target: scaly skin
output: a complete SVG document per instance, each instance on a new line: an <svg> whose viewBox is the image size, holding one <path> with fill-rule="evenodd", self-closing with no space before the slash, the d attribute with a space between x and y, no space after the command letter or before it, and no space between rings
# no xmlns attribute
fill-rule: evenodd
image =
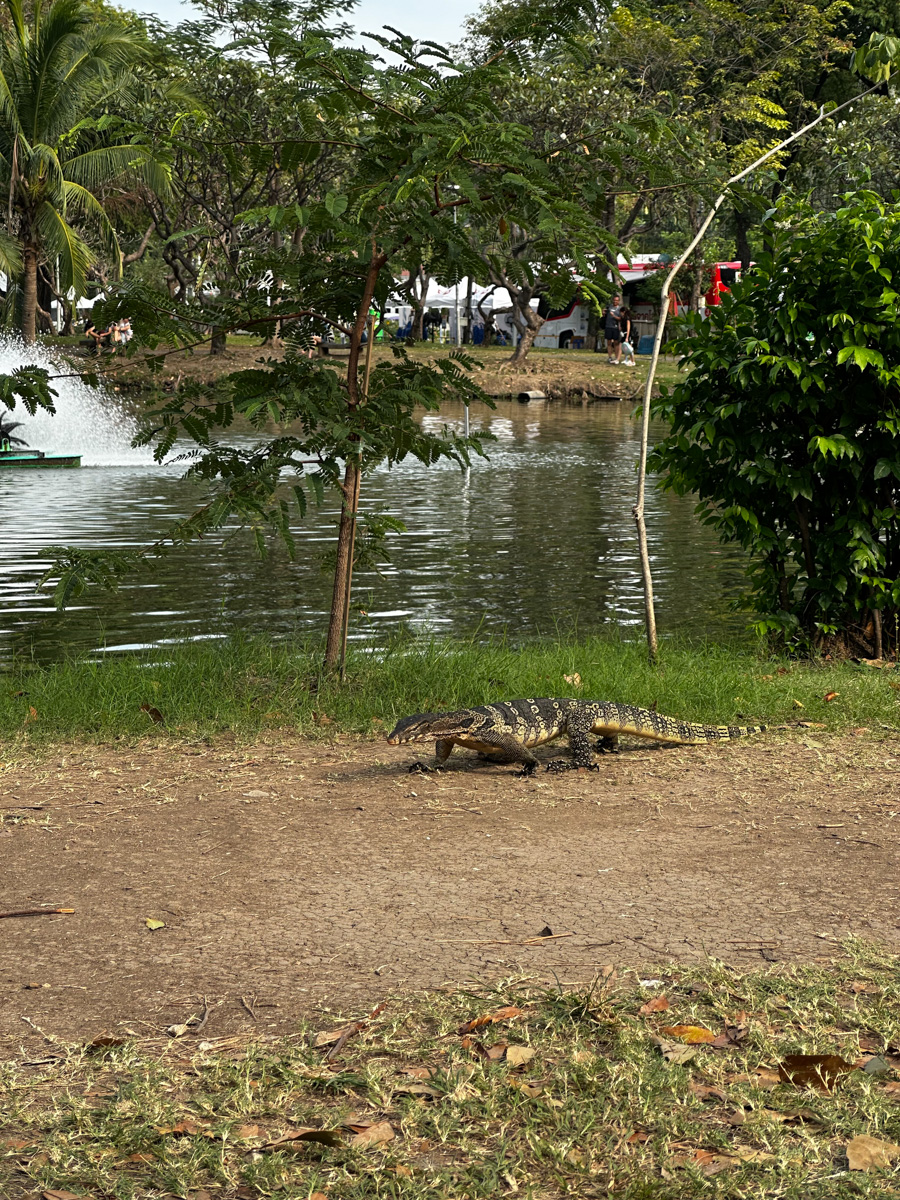
<svg viewBox="0 0 900 1200"><path fill-rule="evenodd" d="M741 737L764 731L767 726L707 726L680 721L643 708L622 704L571 699L529 698L441 713L420 713L400 720L386 740L392 746L434 738L436 743L436 769L445 762L455 745L473 749L491 761L524 763L523 775L532 775L540 763L530 750L567 733L573 760L551 760L546 770L562 771L581 767L596 770L590 736L599 735L596 751L616 752L620 734L671 744L702 744ZM431 770L417 761L409 770Z"/></svg>

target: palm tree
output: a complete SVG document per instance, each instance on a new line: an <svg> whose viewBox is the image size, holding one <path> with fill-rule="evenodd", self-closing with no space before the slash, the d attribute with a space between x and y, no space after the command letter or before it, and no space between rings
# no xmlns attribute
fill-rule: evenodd
<svg viewBox="0 0 900 1200"><path fill-rule="evenodd" d="M165 190L166 173L149 146L137 140L132 127L116 116L134 86L133 67L145 56L144 43L131 29L114 19L101 18L81 0L34 0L34 9L26 15L23 0L3 0L6 19L0 23L0 196L5 207L8 196L9 238L0 242L0 269L4 261L21 279L22 299L21 332L26 343L35 340L38 302L38 268L59 263L59 291L83 294L86 274L95 256L86 238L94 234L120 267L121 255L116 232L97 194L115 181L140 178L154 190Z"/></svg>

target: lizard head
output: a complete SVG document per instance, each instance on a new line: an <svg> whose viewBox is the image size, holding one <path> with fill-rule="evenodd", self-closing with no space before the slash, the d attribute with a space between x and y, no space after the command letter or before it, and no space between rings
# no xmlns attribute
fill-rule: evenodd
<svg viewBox="0 0 900 1200"><path fill-rule="evenodd" d="M472 714L464 712L453 712L449 713L420 713L401 719L387 738L388 745L396 745L431 738L438 740L461 732L472 722Z"/></svg>

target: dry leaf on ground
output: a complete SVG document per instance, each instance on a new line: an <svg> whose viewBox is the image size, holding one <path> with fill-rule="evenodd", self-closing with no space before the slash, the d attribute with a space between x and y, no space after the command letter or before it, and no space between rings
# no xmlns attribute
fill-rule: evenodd
<svg viewBox="0 0 900 1200"><path fill-rule="evenodd" d="M339 1131L335 1129L325 1129L301 1127L288 1130L277 1138L271 1140L265 1144L266 1148L273 1147L296 1141L309 1141L331 1146L343 1146L343 1139Z"/></svg>
<svg viewBox="0 0 900 1200"><path fill-rule="evenodd" d="M535 1054L535 1050L531 1047L519 1045L512 1045L506 1047L505 1061L513 1067L521 1066L531 1061Z"/></svg>
<svg viewBox="0 0 900 1200"><path fill-rule="evenodd" d="M658 1038L654 1040L666 1062L673 1064L683 1064L697 1055L699 1047L695 1045L688 1045L682 1042Z"/></svg>
<svg viewBox="0 0 900 1200"><path fill-rule="evenodd" d="M170 1127L156 1127L157 1132L163 1135L175 1134L180 1135L194 1135L204 1131L205 1126L200 1123L189 1119L185 1119Z"/></svg>
<svg viewBox="0 0 900 1200"><path fill-rule="evenodd" d="M716 1039L716 1035L704 1027L688 1025L678 1025L667 1027L662 1027L661 1032L669 1037L677 1040L688 1045L703 1044L712 1044Z"/></svg>
<svg viewBox="0 0 900 1200"><path fill-rule="evenodd" d="M486 1014L469 1020L456 1031L460 1034L464 1034L487 1025L511 1019L521 1015L524 1010L515 1006L505 1006L490 1014Z"/></svg>
<svg viewBox="0 0 900 1200"><path fill-rule="evenodd" d="M530 1098L535 1098L543 1093L543 1089L542 1085L515 1078L508 1079L509 1086L514 1087Z"/></svg>
<svg viewBox="0 0 900 1200"><path fill-rule="evenodd" d="M669 1010L670 1006L668 1000L665 996L657 996L641 1006L638 1011L639 1015L648 1015Z"/></svg>
<svg viewBox="0 0 900 1200"><path fill-rule="evenodd" d="M395 1135L393 1128L389 1121L382 1121L372 1125L356 1134L350 1141L350 1147L363 1148L382 1144L394 1139Z"/></svg>
<svg viewBox="0 0 900 1200"><path fill-rule="evenodd" d="M166 923L161 920L153 918L146 918L145 923L146 927L151 930L158 930L166 927Z"/></svg>
<svg viewBox="0 0 900 1200"><path fill-rule="evenodd" d="M849 1073L857 1069L854 1064L837 1055L796 1054L787 1056L779 1066L779 1076L782 1081L791 1083L798 1087L810 1086L831 1092L841 1076Z"/></svg>
<svg viewBox="0 0 900 1200"><path fill-rule="evenodd" d="M888 1168L900 1157L900 1145L864 1135L860 1135L852 1139L846 1148L849 1169L853 1171L867 1171Z"/></svg>
<svg viewBox="0 0 900 1200"><path fill-rule="evenodd" d="M721 1089L717 1087L696 1082L691 1082L688 1086L690 1092L698 1099L705 1102L712 1100L723 1101L727 1100L727 1094Z"/></svg>

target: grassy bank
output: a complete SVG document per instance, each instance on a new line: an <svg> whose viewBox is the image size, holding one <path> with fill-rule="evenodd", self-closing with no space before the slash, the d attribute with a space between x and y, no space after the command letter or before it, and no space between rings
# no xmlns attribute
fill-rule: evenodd
<svg viewBox="0 0 900 1200"><path fill-rule="evenodd" d="M512 351L507 347L466 347L466 351L476 362L477 379L491 396L507 396L522 389L547 390L554 395L604 394L637 397L645 380L650 356L638 356L636 369L609 366L605 353L565 350L531 350L524 369L511 372L507 366ZM212 383L234 371L258 366L260 358L281 358L282 351L261 345L258 337L230 334L226 353L212 356L205 345L192 352L180 351L168 354L161 375L151 373L140 350L131 357L121 354L75 357L76 365L104 376L111 386L121 386L125 392L157 389L162 382L198 381ZM409 349L414 358L432 361L449 356L455 348L428 343L417 343ZM656 381L671 385L678 377L678 364L670 355L659 364ZM46 339L47 349L81 353L81 337ZM372 349L375 363L392 357L391 346L377 345ZM337 357L325 363L343 372L346 360Z"/></svg>
<svg viewBox="0 0 900 1200"><path fill-rule="evenodd" d="M392 998L372 1014L325 1012L291 1038L248 1036L205 1041L203 1034L66 1045L58 1042L0 1066L0 1191L9 1200L44 1195L146 1200L161 1196L250 1200L276 1195L287 1200L489 1200L502 1196L549 1200L565 1197L677 1200L687 1196L819 1200L896 1195L900 1131L895 960L856 944L838 964L740 973L712 959L700 968L665 967L649 978L602 968L592 988L576 992L520 982ZM834 1055L830 1064L790 1061L788 1055Z"/></svg>
<svg viewBox="0 0 900 1200"><path fill-rule="evenodd" d="M350 652L346 683L320 675L321 651L317 645L238 638L219 643L182 644L143 654L112 657L101 662L71 661L47 667L19 667L0 677L0 738L32 744L68 738L110 739L154 733L211 736L228 732L248 740L267 731L376 733L411 712L444 710L522 696L579 696L650 706L675 717L720 724L806 720L836 731L865 727L875 733L900 726L900 671L850 663L802 663L770 657L750 646L664 644L659 668L649 668L642 643L599 637L537 641L520 646L491 642L399 639L387 648L358 647Z"/></svg>

